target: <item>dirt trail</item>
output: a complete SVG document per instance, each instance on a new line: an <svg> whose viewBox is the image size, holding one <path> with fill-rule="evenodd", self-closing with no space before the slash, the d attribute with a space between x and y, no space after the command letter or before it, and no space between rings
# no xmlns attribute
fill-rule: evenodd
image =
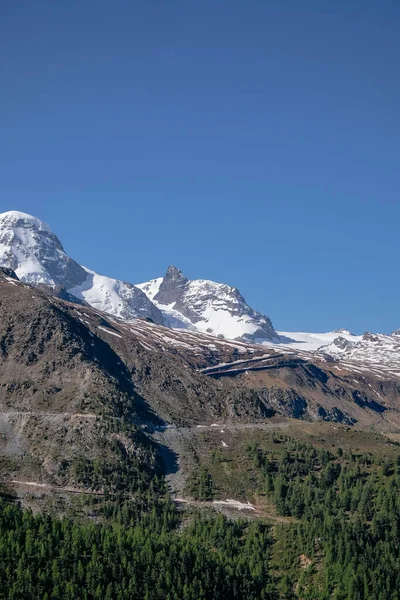
<svg viewBox="0 0 400 600"><path fill-rule="evenodd" d="M84 489L69 487L60 487L48 484L31 481L10 480L4 483L14 486L21 487L26 487L38 491L42 490L47 492L52 491L60 493L79 494L85 494L103 496L105 493L98 491L89 491Z"/></svg>
<svg viewBox="0 0 400 600"><path fill-rule="evenodd" d="M95 419L99 416L91 413L76 413L62 412L40 411L0 411L0 418L6 418L23 416L26 417L31 417L31 416L44 418L47 419L58 419L66 417L67 418L80 418Z"/></svg>

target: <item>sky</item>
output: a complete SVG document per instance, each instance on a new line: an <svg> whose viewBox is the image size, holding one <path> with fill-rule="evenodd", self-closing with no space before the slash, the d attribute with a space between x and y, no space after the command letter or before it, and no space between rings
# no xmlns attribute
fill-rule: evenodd
<svg viewBox="0 0 400 600"><path fill-rule="evenodd" d="M366 330L388 332L400 327L399 295L400 149L400 3L396 0L311 0L295 1L178 0L35 0L2 0L0 10L0 211L21 210L48 222L72 258L98 272L135 283L163 275L169 264L175 264L190 278L207 278L237 286L250 305L268 315L277 329L291 331L325 331L346 327L358 334Z"/></svg>

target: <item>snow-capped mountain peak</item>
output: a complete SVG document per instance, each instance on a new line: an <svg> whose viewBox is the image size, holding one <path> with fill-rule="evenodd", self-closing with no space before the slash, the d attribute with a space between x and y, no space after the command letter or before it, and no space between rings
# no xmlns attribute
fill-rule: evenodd
<svg viewBox="0 0 400 600"><path fill-rule="evenodd" d="M240 293L237 288L224 284L202 279L189 280L177 267L170 265L164 276L138 285L147 295L162 311L167 322L172 326L189 328L219 336L231 339L246 339L254 341L277 340L278 337L269 318L251 308Z"/></svg>
<svg viewBox="0 0 400 600"><path fill-rule="evenodd" d="M362 336L354 336L354 341L340 337L337 338L327 345L319 348L317 354L328 356L341 361L348 361L365 365L377 364L396 369L400 368L400 337L395 331L392 335L378 334L374 334L367 332Z"/></svg>
<svg viewBox="0 0 400 600"><path fill-rule="evenodd" d="M20 211L16 211L12 210L0 214L0 222L2 226L17 227L31 227L37 230L41 231L45 231L48 233L52 233L50 227L43 221L38 218L26 213Z"/></svg>
<svg viewBox="0 0 400 600"><path fill-rule="evenodd" d="M103 311L128 320L140 317L147 317L160 324L164 323L162 314L144 293L131 284L100 275L81 266L67 255L60 241L47 224L35 217L18 211L10 211L0 214L0 265L13 269L21 281L35 285L60 286L76 297Z"/></svg>
<svg viewBox="0 0 400 600"><path fill-rule="evenodd" d="M67 256L59 239L52 232L48 225L36 217L17 211L11 211L0 214L0 264L13 269L22 281L33 284L62 285L67 288L83 283L86 278L86 273L80 265Z"/></svg>

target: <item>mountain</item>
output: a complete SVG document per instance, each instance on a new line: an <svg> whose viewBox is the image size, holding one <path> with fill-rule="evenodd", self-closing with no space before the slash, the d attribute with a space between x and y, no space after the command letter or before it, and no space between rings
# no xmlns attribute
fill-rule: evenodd
<svg viewBox="0 0 400 600"><path fill-rule="evenodd" d="M230 380L220 381L200 372L196 365L206 366L222 360L231 361L240 356L250 358L255 352L244 344L215 340L210 336L188 332L188 340L179 339L182 334L145 320L125 321L117 319L90 307L50 296L39 287L21 283L11 268L0 268L0 485L18 487L22 481L22 489L36 481L39 491L64 488L74 491L100 492L105 488L126 490L121 477L126 477L130 485L141 481L146 484L145 473L158 471L160 464L155 457L155 446L145 431L161 425L166 420L174 425L213 422L221 416L233 419L244 417L258 419L271 412L260 404L256 395Z"/></svg>
<svg viewBox="0 0 400 600"><path fill-rule="evenodd" d="M354 368L371 365L378 369L400 370L400 338L399 331L389 335L367 333L358 337L344 328L328 333L276 332L269 318L251 308L237 289L228 285L208 280L189 280L176 266L170 266L163 277L136 285L101 275L79 264L67 255L59 239L44 222L33 216L17 211L10 211L0 214L0 266L13 270L22 282L36 286L46 294L66 301L88 305L101 312L129 322L139 318L149 319L156 324L197 332L228 340L238 340L294 353L301 358L339 362L344 365L348 363Z"/></svg>
<svg viewBox="0 0 400 600"><path fill-rule="evenodd" d="M397 330L390 335L366 333L362 336L358 336L353 339L346 338L341 335L336 338L329 344L319 348L318 354L330 357L341 362L350 362L365 366L372 365L378 365L392 369L400 369L400 332Z"/></svg>
<svg viewBox="0 0 400 600"><path fill-rule="evenodd" d="M325 564L331 548L342 548L357 535L360 540L357 570L368 561L378 565L373 575L392 585L382 597L380 579L373 597L394 598L398 586L388 571L397 559L398 446L400 391L396 381L378 378L366 368L362 375L341 369L322 359L303 360L284 350L217 338L192 330L173 330L142 319L127 322L62 298L50 296L40 288L21 283L11 268L0 268L0 544L3 556L0 573L4 598L67 598L81 598L81 588L88 598L166 598L169 591L175 598L295 598L292 592L305 583L318 594L329 573L338 572L338 563ZM290 564L285 548L294 539L297 545ZM352 587L335 597L355 598ZM278 571L290 572L290 582L280 579ZM349 580L349 566L343 563L343 581ZM364 558L366 550L377 547L377 555ZM212 520L217 511L230 516ZM394 438L377 434L377 430L389 432Z"/></svg>
<svg viewBox="0 0 400 600"><path fill-rule="evenodd" d="M132 284L101 275L80 265L67 255L60 241L47 224L35 217L18 211L10 211L0 214L0 265L13 269L21 281L34 285L44 285L60 289L65 289L68 293L100 310L121 318L129 320L140 317L152 319L156 323L163 323L162 313L147 297L144 293Z"/></svg>
<svg viewBox="0 0 400 600"><path fill-rule="evenodd" d="M286 351L293 351L304 358L312 357L338 363L344 367L348 366L356 370L372 368L383 376L387 372L392 372L398 375L400 370L400 331L398 330L389 335L381 334L375 334L367 332L362 335L355 335L345 328L327 333L279 332L280 340L278 344L268 345L275 348L280 347Z"/></svg>
<svg viewBox="0 0 400 600"><path fill-rule="evenodd" d="M0 268L0 492L13 493L27 506L44 507L49 494L64 498L71 494L129 494L135 497L149 490L155 476L165 472L176 499L189 492L191 478L199 477L199 462L213 450L237 447L239 439L251 441L258 432L261 436L270 430L292 428L294 422L319 440L323 430L334 444L356 426L369 439L376 440L373 430L397 434L400 430L400 373L350 362L337 364L326 356L295 349L220 338L192 329L172 329L144 319L127 321L74 301L74 297L50 296L47 288L22 283L10 268ZM238 447L238 455L232 458L231 471L224 472L223 482L240 480L233 475L245 452ZM221 489L216 498L236 498ZM282 443L279 433L272 446Z"/></svg>
<svg viewBox="0 0 400 600"><path fill-rule="evenodd" d="M394 598L399 587L397 574L399 514L400 369L396 361L400 353L400 334L354 336L346 329L325 334L285 333L279 341L269 319L251 309L236 289L209 281L190 281L172 266L164 277L142 285L158 307L138 288L91 272L68 257L57 238L41 221L20 213L0 215L0 261L0 301L0 533L2 598L80 598L83 589L87 598L233 598L355 597ZM140 313L160 315L159 320L130 317ZM161 307L168 323L180 324L180 328L164 327ZM229 516L212 520L217 511ZM356 596L359 589L373 592Z"/></svg>
<svg viewBox="0 0 400 600"><path fill-rule="evenodd" d="M148 427L168 423L174 427L196 428L218 422L242 425L262 423L276 413L281 418L292 417L306 421L327 421L393 431L400 430L400 391L398 376L391 372L376 372L368 368L337 367L322 357L311 356L307 359L279 348L275 350L247 342L226 340L193 330L172 329L141 319L129 322L114 318L93 308L48 295L40 289L21 283L11 269L0 269L0 456L4 457L0 474L7 480L29 480L40 476L53 485L79 485L73 470L73 463L82 455L90 459L115 460L112 448L104 444L122 433L110 428L115 419L122 416L131 423ZM121 440L131 448L131 442L122 436ZM136 444L146 443L140 437Z"/></svg>
<svg viewBox="0 0 400 600"><path fill-rule="evenodd" d="M202 279L192 280L187 279L179 269L170 265L164 277L155 279L137 285L162 312L167 324L174 327L180 327L192 329L229 339L241 339L255 342L272 341L278 341L278 337L269 318L251 308L247 303L237 288L224 284Z"/></svg>
<svg viewBox="0 0 400 600"><path fill-rule="evenodd" d="M121 450L126 456L133 479L136 471L143 474L157 469L155 454L149 441L132 425L130 432L122 430L123 415L128 415L131 422L139 419L160 422L152 413L143 399L136 391L127 366L102 336L108 337L100 327L112 332L112 326L97 311L55 298L51 298L41 290L21 283L14 272L0 267L0 483L10 484L21 481L35 481L48 490L58 486L82 489L101 489L105 484L113 486L111 473L117 473L121 466ZM103 480L100 485L93 472L95 461L108 471L107 481ZM88 311L86 317L80 310Z"/></svg>

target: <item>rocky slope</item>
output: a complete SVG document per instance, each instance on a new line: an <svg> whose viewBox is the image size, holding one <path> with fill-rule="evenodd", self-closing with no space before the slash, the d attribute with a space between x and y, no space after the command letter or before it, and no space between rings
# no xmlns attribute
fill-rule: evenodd
<svg viewBox="0 0 400 600"><path fill-rule="evenodd" d="M228 285L206 280L188 280L176 266L170 266L163 278L156 279L137 285L160 309L163 313L167 324L173 327L180 327L193 329L230 339L240 339L262 343L264 341L278 341L278 337L269 318L251 308L237 289Z"/></svg>
<svg viewBox="0 0 400 600"><path fill-rule="evenodd" d="M16 482L38 482L42 485L87 487L83 476L96 462L118 470L119 454L123 450L143 472L156 468L155 454L141 432L134 427L134 419L154 419L151 410L135 390L126 366L106 342L91 332L84 320L72 312L71 305L20 282L10 269L0 269L0 463L1 481L8 486ZM133 424L128 432L123 430L123 416L128 414Z"/></svg>
<svg viewBox="0 0 400 600"><path fill-rule="evenodd" d="M220 382L200 373L192 364L197 352L184 356L171 345L165 350L165 341L159 336L170 331L145 320L132 323L112 319L106 314L87 306L49 295L48 291L22 283L10 268L0 268L0 475L3 482L38 482L42 485L83 487L90 485L81 477L82 461L86 464L84 472L93 471L95 462L110 465L111 474L117 469L122 451L141 472L158 467L151 440L142 429L159 427L166 420L174 424L210 422L222 415L238 419L243 412L254 419L266 414L248 392L230 382ZM228 343L221 356L231 359L235 357L236 347ZM158 332L152 341L144 327L153 328ZM207 349L217 354L217 347ZM243 347L245 356L252 354Z"/></svg>
<svg viewBox="0 0 400 600"><path fill-rule="evenodd" d="M110 317L91 308L49 296L14 279L6 271L0 282L1 311L0 316L0 398L5 405L18 405L21 410L51 408L63 411L67 402L75 412L109 406L113 411L123 397L132 398L134 410L131 416L145 423L154 418L175 423L194 424L220 417L238 419L246 415L251 419L262 418L277 406L272 396L303 398L308 408L300 415L308 419L319 418L314 409L317 404L331 406L335 404L362 424L365 413L354 400L354 390L365 396L366 408L374 402L381 402L380 414L397 405L400 376L387 372L385 379L366 369L338 367L323 357L305 359L302 354L265 348L257 344L219 339L209 334L183 330L174 330L143 320L128 322ZM291 416L299 416L283 405L278 411Z"/></svg>

